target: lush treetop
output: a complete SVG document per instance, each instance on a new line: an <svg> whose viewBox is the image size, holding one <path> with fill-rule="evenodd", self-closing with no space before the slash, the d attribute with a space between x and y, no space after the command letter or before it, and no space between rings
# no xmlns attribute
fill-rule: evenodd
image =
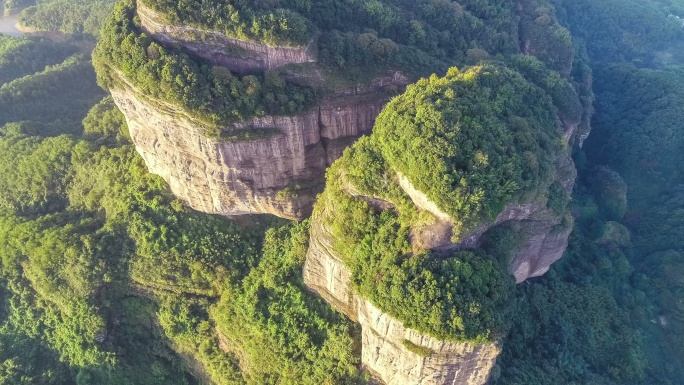
<svg viewBox="0 0 684 385"><path fill-rule="evenodd" d="M173 24L192 25L205 29L218 30L234 38L259 42L271 45L304 46L314 39L314 52L318 53L320 62L336 68L400 68L410 73L425 76L434 71L442 72L454 64L471 63L491 55L507 55L519 52L519 39L530 41L535 51L544 61L559 67L567 67L572 58L572 48L567 31L555 22L555 16L549 11L545 12L546 23L534 23L543 9L537 0L520 1L524 8L519 25L515 20L518 11L513 1L387 0L328 0L322 1L300 0L232 1L212 1L187 0L180 2L169 0L144 0L143 4L160 12Z"/></svg>
<svg viewBox="0 0 684 385"><path fill-rule="evenodd" d="M405 175L413 185L423 192L465 230L483 220L490 220L501 212L505 204L525 194L545 197L544 193L555 177L556 159L562 151L559 125L551 99L539 88L528 82L518 73L498 65L483 64L461 72L453 67L443 79L435 76L408 87L406 93L392 100L378 117L374 131L381 152L391 169Z"/></svg>
<svg viewBox="0 0 684 385"><path fill-rule="evenodd" d="M164 47L140 31L133 18L133 2L129 0L118 3L103 29L101 38L94 53L94 63L97 70L99 83L106 88L124 87L128 81L143 95L175 104L192 116L199 119L208 126L215 126L267 114L289 114L298 112L313 103L314 95L311 90L288 83L276 73L268 73L261 75L235 76L226 67L214 66L194 59L178 49Z"/></svg>

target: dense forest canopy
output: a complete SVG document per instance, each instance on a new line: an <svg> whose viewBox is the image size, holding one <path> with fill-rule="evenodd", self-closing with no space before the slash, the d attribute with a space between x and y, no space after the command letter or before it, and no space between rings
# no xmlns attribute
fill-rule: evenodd
<svg viewBox="0 0 684 385"><path fill-rule="evenodd" d="M200 62L178 49L166 48L139 31L133 17L134 11L132 0L118 2L103 29L103 36L100 40L94 55L100 85L107 88L131 87L149 97L178 105L192 116L199 119L210 127L269 114L293 114L311 105L315 97L314 91L286 82L278 73L270 72L260 75L250 75L239 77L231 73L227 68Z"/></svg>
<svg viewBox="0 0 684 385"><path fill-rule="evenodd" d="M37 5L29 7L23 10L19 17L20 24L26 27L39 31L57 31L72 35L78 36L89 41L94 40L99 34L104 21L111 11L115 1L111 0L89 1L51 0L53 1L40 1Z"/></svg>
<svg viewBox="0 0 684 385"><path fill-rule="evenodd" d="M314 46L308 48L317 59L317 65L326 78L344 78L353 87L361 79L383 74L388 70L401 70L413 79L433 73L442 73L455 64L474 64L489 57L502 59L520 52L517 39L525 39L528 48L551 69L560 71L563 77L569 77L572 64L573 48L567 31L556 22L552 11L537 7L534 1L526 0L520 26L529 26L520 31L513 21L513 4L508 2L487 4L476 2L461 5L443 0L399 1L340 1L312 2L308 1L218 2L176 2L150 0L136 6L149 6L162 13L169 23L194 25L205 31L219 31L233 38L256 41L272 45L308 45L312 38ZM313 104L315 94L325 93L318 81L312 88L302 87L289 80L310 67L288 66L282 70L238 76L221 67L204 62L172 44L161 44L146 33L135 13L136 1L128 0L119 3L105 25L94 57L101 84L107 88L133 86L143 95L173 103L195 118L200 119L209 126L218 126L252 117L277 114L288 115L300 112ZM37 10L27 10L23 16L33 24L47 25L40 15L51 11L39 6ZM62 29L75 30L69 18L60 17ZM197 37L211 43L210 34L200 33ZM549 21L535 24L535 19L543 16Z"/></svg>
<svg viewBox="0 0 684 385"><path fill-rule="evenodd" d="M295 0L243 2L239 1L230 2L189 0L180 3L166 0L147 0L140 3L158 11L172 24L194 25L202 29L219 31L231 37L274 45L305 46L312 41L321 64L348 71L358 67L375 71L381 68L402 69L411 74L425 76L434 72L442 73L452 65L471 64L489 56L510 55L521 51L519 40L527 41L527 49L533 50L538 57L555 69L567 68L572 60L573 50L568 31L556 23L552 7L544 7L545 2L526 0L516 3L509 1L390 0L329 0L323 1Z"/></svg>
<svg viewBox="0 0 684 385"><path fill-rule="evenodd" d="M578 383L616 383L677 384L682 382L683 330L681 299L684 262L682 255L682 178L681 159L684 128L681 123L681 101L682 61L678 53L682 42L681 1L600 1L556 0L557 13L581 45L585 46L594 76L593 86L596 98L591 134L575 157L579 172L578 184L573 195L573 214L576 218L574 234L565 257L537 284L520 291L523 307L533 306L536 310L517 313L537 315L514 319L510 335L514 342L505 346L500 360L501 376L495 383L511 384ZM564 301L552 302L565 296L594 296L583 301L583 321L574 320L573 308ZM586 346L597 346L606 345L606 354L588 353ZM607 295L614 299L594 308ZM610 320L610 331L599 323ZM600 317L589 316L594 310L602 312ZM594 338L584 341L589 336L601 336L604 340Z"/></svg>
<svg viewBox="0 0 684 385"><path fill-rule="evenodd" d="M503 210L504 206L522 195L546 197L545 191L555 178L556 158L562 153L560 123L557 119L551 98L540 89L515 72L505 68L483 64L460 73L456 68L450 69L445 78L423 79L408 88L406 93L392 100L379 116L374 131L378 139L380 150L391 168L404 175L421 191L454 219L458 232L464 234L484 221L490 221Z"/></svg>
<svg viewBox="0 0 684 385"><path fill-rule="evenodd" d="M516 127L528 139L519 144L548 162L559 125L551 111L573 123L589 119L591 72L596 96L592 135L574 153L579 175L570 205L574 226L566 256L543 277L515 286L500 263L515 246L514 230L502 225L485 234L481 250L450 253L445 259L425 252L410 259L399 258L410 251L407 224L419 215L398 188L366 176L397 166L409 177L414 170L403 152L385 154L381 144L364 137L330 172L345 168L358 187L381 193L397 207L379 214L366 203L338 193L322 195L341 212L331 224L355 271L355 288L413 327L444 338L478 341L503 340L503 351L491 376L493 384L683 384L684 330L684 249L681 236L684 222L682 94L681 28L684 9L680 1L553 0L554 7L543 1L459 1L434 0L320 1L232 1L226 13L215 12L218 2L144 0L174 23L187 23L270 44L299 45L318 35L318 54L323 64L345 71L371 65L400 68L415 74L444 73L457 63L463 70L444 79L426 79L409 90L412 100L398 98L386 115L403 121L408 129L392 132L393 124L377 127L397 136L397 142L431 150L414 152L429 165L460 172L481 160L504 169L520 186L539 187L551 199L548 170L526 175L533 161L508 155L511 131L504 132L503 144L486 137L474 137L492 146L491 153L433 163L433 152L452 151L411 131L409 109L444 104L449 114L476 115L468 124ZM172 196L163 180L149 173L129 138L125 120L97 83L86 45L0 35L0 384L362 384L368 381L359 368L358 327L305 288L301 271L308 238L308 221L292 223L266 216L234 221L193 212ZM278 73L238 76L195 60L180 50L161 46L139 31L130 12L131 2L123 1L103 30L96 58L101 84L111 87L115 68L150 95L176 102L211 123L267 113L293 113L316 100L314 92L285 83ZM25 25L93 39L110 2L42 1L21 16ZM486 215L519 192L497 183L498 170L479 183L498 197L473 210ZM489 84L465 66L493 58L502 84ZM449 88L457 99L469 87L483 87L469 105L452 105ZM235 89L238 96L209 106L221 87ZM432 116L431 136L444 136L442 113ZM21 1L3 1L5 13L30 5ZM503 108L518 111L516 116L496 112ZM361 232L348 231L352 224L362 223ZM572 34L553 22L557 16ZM246 98L248 87L260 90Z"/></svg>

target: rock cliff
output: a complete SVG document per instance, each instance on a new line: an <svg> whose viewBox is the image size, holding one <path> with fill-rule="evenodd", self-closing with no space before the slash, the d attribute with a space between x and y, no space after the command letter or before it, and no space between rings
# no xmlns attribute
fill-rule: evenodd
<svg viewBox="0 0 684 385"><path fill-rule="evenodd" d="M267 213L290 219L303 219L311 213L317 194L325 189L311 219L310 243L303 270L304 282L336 309L361 325L361 363L375 378L387 384L485 384L502 345L494 308L504 305L513 278L500 272L507 269L517 283L543 274L565 251L570 228L564 200L573 188L575 171L567 146L577 135L576 113L565 116L552 104L575 91L569 81L565 86L569 93L543 89L545 83L557 86L567 79L549 77L543 64L531 63L525 76L498 63L480 64L464 74L453 68L442 81L435 76L420 81L413 89L425 88L425 93L393 100L396 115L387 112L379 134L376 119L395 92L409 82L400 72L391 71L374 79L341 86L316 61L316 38L306 46L280 47L236 39L194 25L172 25L164 16L137 2L135 27L166 47L242 75L276 70L286 82L320 90L317 104L296 115L262 115L211 129L177 105L149 96L120 73L111 90L115 102L126 118L132 139L151 172L164 177L174 194L198 211L224 215ZM515 234L516 245L503 264L481 251L489 233L503 225ZM556 57L543 50L547 44L531 45L524 35L522 52L546 57L554 70L567 76L572 63L572 50ZM359 137L372 131L370 152L343 152ZM330 222L362 207L345 219L344 232ZM371 32L359 36L359 42L380 42ZM384 41L373 48L391 50L397 47ZM159 55L160 50L142 50L150 59ZM573 113L573 101L561 100L562 106ZM562 202L553 206L552 186ZM414 302L402 301L401 295L414 296ZM429 317L424 323L410 318ZM333 164L340 156L347 163ZM537 29L522 34L536 36ZM487 268L473 273L473 267Z"/></svg>
<svg viewBox="0 0 684 385"><path fill-rule="evenodd" d="M351 282L353 274L341 259L341 252L334 247L334 236L330 228L326 226L323 217L335 214L324 211L313 217L309 249L303 270L304 280L308 287L319 294L333 307L361 325L362 333L362 364L375 376L388 385L409 384L433 385L442 384L485 384L500 351L499 343L480 343L443 341L403 326L402 322L381 311L364 298L356 294ZM481 227L458 243L451 243L451 225L437 218L431 229L436 229L443 234L427 231L434 241L421 239L421 247L429 247L437 252L478 247L481 235L498 224L507 223L513 225L520 238L520 243L508 267L517 284L531 277L543 275L555 261L561 257L566 248L571 227L561 225L562 218L535 204L509 205L497 218L495 222Z"/></svg>
<svg viewBox="0 0 684 385"><path fill-rule="evenodd" d="M167 46L181 46L194 55L210 61L216 65L224 66L237 73L244 73L257 71L272 70L285 65L311 62L315 62L315 58L309 51L310 46L300 47L275 47L255 42L244 41L228 37L220 32L207 30L187 25L178 26L167 23L163 16L138 1L136 9L143 30L149 34L156 40Z"/></svg>
<svg viewBox="0 0 684 385"><path fill-rule="evenodd" d="M308 286L319 294L336 309L360 324L362 332L362 363L369 372L387 384L414 384L421 385L454 384L476 385L486 383L500 349L497 344L441 341L424 333L405 327L402 322L380 310L367 300L355 293L351 283L351 272L340 259L336 257L332 244L330 230L315 220L312 228L310 246L304 268L304 279Z"/></svg>
<svg viewBox="0 0 684 385"><path fill-rule="evenodd" d="M361 160L377 158L377 155L361 156L363 148L348 154L333 167L328 177L328 186L318 202L312 218L310 243L303 272L305 283L338 310L359 323L362 329L362 364L375 376L386 384L485 384L499 352L499 341L479 342L442 340L410 328L358 292L359 280L353 276L369 262L360 267L352 267L355 256L349 254L349 249L339 243L333 218L340 213L339 198L329 198L327 194L334 194L367 203L372 211L378 212L406 210L407 203L401 203L399 196L404 196L412 210L422 213L410 225L409 241L412 250L404 258L410 258L424 250L447 257L456 251L480 249L489 231L499 226L505 226L514 233L517 243L507 264L508 272L514 276L516 283L544 274L552 264L561 257L566 247L571 227L566 211L551 208L546 198L539 199L538 194L508 202L496 216L455 235L456 218L421 190L402 172L385 167L384 175L376 175L377 179L384 180L384 187L373 192L360 186L366 182L356 177L353 164ZM552 157L554 166L549 175L554 175L544 186L558 186L558 194L567 196L573 188L576 172L567 146L561 146ZM564 122L555 117L557 140L567 142L574 138L578 124ZM387 151L392 155L395 143L376 137L394 132L381 130L376 127L372 137L362 144L386 143ZM378 120L391 119L393 125L400 124L400 119L395 116L382 115ZM389 108L404 105L402 96L393 101ZM463 78L470 79L478 74L467 73ZM416 96L407 91L407 99L412 100ZM382 273L378 273L376 280L383 280ZM423 172L430 173L426 164ZM397 191L391 195L385 191ZM453 121L454 126L462 125Z"/></svg>
<svg viewBox="0 0 684 385"><path fill-rule="evenodd" d="M348 95L330 99L299 116L271 116L250 119L224 128L227 132L247 128L254 131L256 139L227 141L206 135L205 128L173 105L141 95L131 84L124 88L111 90L115 102L126 118L134 144L151 172L161 176L166 180L174 194L196 210L212 214L233 215L256 213L268 213L287 218L300 219L308 215L317 193L321 191L325 170L355 138L371 130L375 118L387 101L387 97L379 97L373 101ZM268 133L261 138L258 134L260 129Z"/></svg>
<svg viewBox="0 0 684 385"><path fill-rule="evenodd" d="M315 197L322 189L326 167L339 158L346 147L362 134L370 132L376 117L393 94L409 82L400 72L390 71L385 75L363 83L335 80L333 85L320 86L326 79L315 64L303 70L297 66L316 60L305 47L274 47L253 42L236 40L216 31L208 31L189 26L177 26L167 23L162 16L139 2L135 8L139 28L170 49L182 48L193 60L201 58L216 66L227 67L234 73L257 73L287 65L289 70L280 72L281 77L319 90L318 102L297 115L283 116L270 115L248 118L238 122L210 128L183 108L144 92L114 66L107 70L113 99L126 118L134 144L152 173L158 174L166 180L174 194L194 209L211 214L232 215L267 213L290 219L302 219L309 215ZM240 98L234 92L227 97Z"/></svg>
<svg viewBox="0 0 684 385"><path fill-rule="evenodd" d="M501 349L495 344L458 343L442 341L406 327L399 321L376 308L368 301L359 300L358 320L362 328L362 361L368 371L388 384L409 384L424 385L439 384L462 385L474 385L486 383L496 359Z"/></svg>

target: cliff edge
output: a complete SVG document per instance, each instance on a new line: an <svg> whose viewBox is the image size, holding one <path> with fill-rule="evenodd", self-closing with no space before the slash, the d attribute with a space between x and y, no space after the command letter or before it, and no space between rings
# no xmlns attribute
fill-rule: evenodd
<svg viewBox="0 0 684 385"><path fill-rule="evenodd" d="M392 100L379 116L372 135L357 142L329 169L326 189L317 202L312 219L310 245L303 271L305 284L362 327L362 365L386 384L485 384L500 349L501 316L513 283L543 274L564 252L571 226L566 206L576 173L565 140L573 136L576 124L562 124L550 95L518 73L500 65L483 64L461 72L452 68L445 78L430 77L408 87L405 94ZM512 241L504 252L487 244L498 241L503 230Z"/></svg>
<svg viewBox="0 0 684 385"><path fill-rule="evenodd" d="M116 8L109 27L112 31L103 37L94 55L100 83L110 90L115 102L126 118L134 144L151 171L165 179L173 193L194 209L211 214L232 215L267 213L290 219L303 219L309 215L315 197L322 189L325 170L355 139L371 130L376 117L391 97L409 82L399 71L387 71L361 84L325 77L306 48L272 46L231 38L220 32L166 24L163 16L140 3L127 2ZM271 71L284 66L289 68L280 72ZM304 70L299 65L315 65Z"/></svg>

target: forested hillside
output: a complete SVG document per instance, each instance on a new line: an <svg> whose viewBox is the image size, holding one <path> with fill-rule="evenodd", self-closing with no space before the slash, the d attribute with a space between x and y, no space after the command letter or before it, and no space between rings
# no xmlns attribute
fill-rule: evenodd
<svg viewBox="0 0 684 385"><path fill-rule="evenodd" d="M349 243L365 244L355 256L361 290L434 335L478 341L501 337L503 350L491 375L492 384L684 384L684 162L682 23L684 5L675 0L581 0L523 1L515 12L510 1L387 0L383 1L234 1L217 13L220 2L145 0L145 4L165 14L169 21L218 29L235 38L292 46L305 45L316 35L318 54L326 71L342 71L352 78L372 67L399 68L412 75L447 74L448 67L458 64L462 72L450 72L451 80L424 79L385 111L384 144L363 139L347 157L377 165L388 160L407 174L448 169L459 181L426 180L425 190L463 221L463 229L495 215L510 198L537 193L561 213L568 206L573 216L564 225L574 226L566 254L546 275L514 286L495 258L506 260L518 241L512 228L499 225L484 235L480 252L465 251L446 259L415 258L401 265L393 253L406 251L407 245L395 240L405 218L348 210L333 223ZM309 238L309 221L288 221L265 215L230 219L194 212L173 196L162 179L149 173L131 141L124 118L105 91L98 86L87 43L100 38L100 54L123 69L128 77L146 80L147 92L198 112L197 117L214 123L272 111L290 114L304 109L322 95L302 85L294 86L273 73L241 76L190 59L182 50L154 45L121 5L100 36L99 25L113 7L111 1L42 1L22 13L21 22L31 28L69 33L72 41L58 42L35 37L0 38L0 384L365 384L370 376L360 369L359 327L305 287L301 274ZM557 125L555 113L588 127L592 72L595 97L591 135L573 148L579 178L570 198L552 183L553 171L544 167L561 143L545 129ZM422 139L410 115L438 103L453 115L475 116L461 131L468 144L486 142L498 158L485 159L468 145L456 152L442 146L443 125L435 124L423 152L392 152L396 143L408 149ZM455 318L435 320L411 307L412 297L376 284L381 274L392 274L396 286L407 285L431 301L439 283L462 295L444 303ZM373 169L354 169L360 162L334 165L346 168L370 189L376 180L360 180ZM468 104L451 104L450 92L464 93L484 87ZM444 190L459 183L482 187L479 196ZM505 76L481 81L475 68L501 68ZM383 250L381 264L366 267L370 250ZM344 228L360 223L374 231L345 234ZM464 298L483 306L464 316ZM493 141L483 126L498 128L500 142ZM484 163L495 165L488 173L469 173ZM25 4L4 1L5 13ZM533 126L523 126L519 116L526 116ZM250 86L259 91L242 100ZM100 72L100 82L107 85L107 72ZM515 138L505 128L517 124ZM551 22L557 17L567 30ZM185 74L196 83L182 83Z"/></svg>
<svg viewBox="0 0 684 385"><path fill-rule="evenodd" d="M241 225L222 219L190 212L170 196L162 180L149 174L129 142L122 116L94 83L93 69L78 55L36 73L6 82L2 87L3 107L14 114L3 113L1 176L2 248L2 368L0 382L9 384L30 383L136 383L143 384L196 383L203 378L219 383L241 383L234 358L222 352L209 323L210 306L224 293L231 299L224 306L246 303L235 315L222 311L216 322L228 338L249 338L255 357L269 350L287 361L268 361L253 375L258 379L293 363L304 367L292 377L309 377L312 384L324 382L321 378L357 376L347 331L351 326L306 292L297 276L307 224L291 225L265 218L245 221ZM23 38L16 41L26 46L45 44L42 40ZM312 350L308 357L286 359L294 351ZM256 293L265 290L271 293L262 307ZM37 56L27 59L37 67L44 58ZM233 325L252 325L250 329L233 330ZM11 68L1 74L12 80ZM35 97L27 99L18 96L28 92ZM2 53L12 58L12 49ZM265 325L275 322L275 329Z"/></svg>
<svg viewBox="0 0 684 385"><path fill-rule="evenodd" d="M677 384L683 382L682 363L683 358L682 275L684 265L681 240L684 202L681 198L683 137L681 84L683 63L678 52L682 42L681 3L661 1L606 1L556 0L557 13L572 32L578 44L587 50L594 76L595 108L591 134L576 155L576 164L580 167L578 185L573 196L573 210L576 226L566 256L543 278L519 291L522 318L515 320L500 362L502 375L497 383L617 383Z"/></svg>

